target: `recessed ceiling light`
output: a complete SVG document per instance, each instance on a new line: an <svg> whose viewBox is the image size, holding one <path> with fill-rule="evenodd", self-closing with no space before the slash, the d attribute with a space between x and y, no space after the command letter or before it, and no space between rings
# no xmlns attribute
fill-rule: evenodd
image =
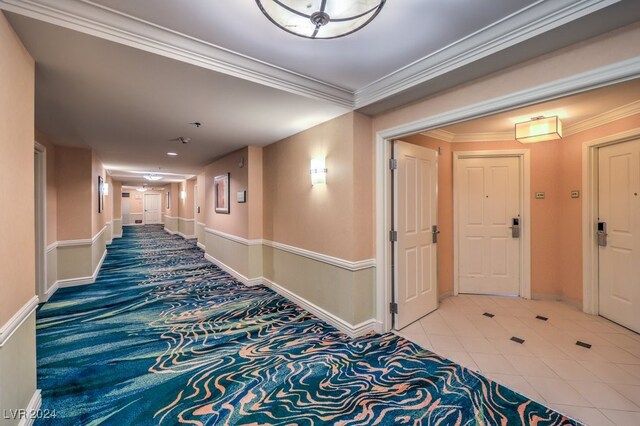
<svg viewBox="0 0 640 426"><path fill-rule="evenodd" d="M167 152L167 155L172 156L177 156L178 154L174 152Z"/></svg>

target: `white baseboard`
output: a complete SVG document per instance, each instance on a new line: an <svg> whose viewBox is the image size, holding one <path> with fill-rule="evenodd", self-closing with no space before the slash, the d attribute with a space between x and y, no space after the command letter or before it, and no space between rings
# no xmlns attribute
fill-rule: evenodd
<svg viewBox="0 0 640 426"><path fill-rule="evenodd" d="M77 286L82 285L90 284L94 283L101 267L107 254L106 248L99 262L92 275L93 276L75 278L59 280L52 286L52 289L60 287L60 288ZM52 291L51 295L54 293Z"/></svg>
<svg viewBox="0 0 640 426"><path fill-rule="evenodd" d="M219 267L247 286L254 286L263 284L294 303L346 334L352 338L365 335L371 332L382 332L382 324L374 319L368 320L355 325L349 323L331 313L264 277L252 278L248 278L236 271L232 268L208 254L205 254L205 258Z"/></svg>
<svg viewBox="0 0 640 426"><path fill-rule="evenodd" d="M46 299L42 302L47 302L59 288L59 281L55 281L48 290L47 289L45 293L45 297Z"/></svg>
<svg viewBox="0 0 640 426"><path fill-rule="evenodd" d="M371 332L380 332L383 326L373 318L355 325L349 323L309 301L301 297L279 285L263 277L262 279L267 286L276 292L339 330L353 338L365 335Z"/></svg>
<svg viewBox="0 0 640 426"><path fill-rule="evenodd" d="M172 235L175 235L179 233L176 231L172 231L170 230L166 227L164 227L164 231Z"/></svg>
<svg viewBox="0 0 640 426"><path fill-rule="evenodd" d="M177 234L185 239L195 239L196 237L196 235L187 235L180 232L177 232Z"/></svg>
<svg viewBox="0 0 640 426"><path fill-rule="evenodd" d="M41 389L36 389L26 409L26 417L21 419L19 423L18 422L19 426L29 426L33 425L37 413L40 408L42 400L41 397Z"/></svg>
<svg viewBox="0 0 640 426"><path fill-rule="evenodd" d="M113 235L113 239L120 238L122 238L123 234L121 233L117 234L115 234Z"/></svg>
<svg viewBox="0 0 640 426"><path fill-rule="evenodd" d="M205 250L206 250L206 248L205 244L198 242L197 241L197 245L200 249Z"/></svg>
<svg viewBox="0 0 640 426"><path fill-rule="evenodd" d="M250 287L263 284L263 277L249 278L243 275L227 265L210 255L205 253L205 259L218 266L223 270L231 275L239 281L245 285Z"/></svg>
<svg viewBox="0 0 640 426"><path fill-rule="evenodd" d="M0 327L0 349L7 342L14 333L32 313L37 307L39 300L37 296L34 296L26 302L5 324Z"/></svg>

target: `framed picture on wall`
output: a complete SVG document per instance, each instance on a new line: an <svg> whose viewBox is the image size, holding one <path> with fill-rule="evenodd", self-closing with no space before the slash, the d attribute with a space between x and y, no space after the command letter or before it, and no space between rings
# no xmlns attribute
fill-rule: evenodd
<svg viewBox="0 0 640 426"><path fill-rule="evenodd" d="M103 183L103 179L101 175L99 175L98 178L98 182L97 186L98 192L97 190L98 198L98 213L101 213L104 209L104 200Z"/></svg>
<svg viewBox="0 0 640 426"><path fill-rule="evenodd" d="M166 196L166 209L170 209L170 191L167 191Z"/></svg>
<svg viewBox="0 0 640 426"><path fill-rule="evenodd" d="M215 205L215 212L218 213L229 214L229 209L230 187L229 183L230 179L230 173L225 174L214 177Z"/></svg>

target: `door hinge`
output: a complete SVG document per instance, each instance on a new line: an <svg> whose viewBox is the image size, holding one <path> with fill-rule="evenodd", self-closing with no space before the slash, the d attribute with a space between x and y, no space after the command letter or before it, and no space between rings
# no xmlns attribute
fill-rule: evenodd
<svg viewBox="0 0 640 426"><path fill-rule="evenodd" d="M389 161L389 169L392 170L396 170L398 167L398 163L397 159L391 158Z"/></svg>
<svg viewBox="0 0 640 426"><path fill-rule="evenodd" d="M398 232L394 230L391 230L389 235L390 241L391 242L397 242L398 238Z"/></svg>
<svg viewBox="0 0 640 426"><path fill-rule="evenodd" d="M393 314L397 314L398 312L398 304L394 302L391 302L390 305L390 313Z"/></svg>

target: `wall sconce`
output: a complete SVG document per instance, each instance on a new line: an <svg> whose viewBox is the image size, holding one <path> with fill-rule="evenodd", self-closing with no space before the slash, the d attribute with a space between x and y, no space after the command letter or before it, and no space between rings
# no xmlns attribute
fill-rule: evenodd
<svg viewBox="0 0 640 426"><path fill-rule="evenodd" d="M317 158L311 160L311 168L310 172L311 176L311 185L322 184L326 184L326 179L327 169L325 165L325 158Z"/></svg>
<svg viewBox="0 0 640 426"><path fill-rule="evenodd" d="M107 182L103 182L105 183L102 183L102 192L104 196L108 196L109 194L109 186Z"/></svg>
<svg viewBox="0 0 640 426"><path fill-rule="evenodd" d="M548 117L538 116L540 117L533 117L530 121L518 123L515 124L515 139L522 143L532 143L558 139L562 138L562 123L557 115Z"/></svg>
<svg viewBox="0 0 640 426"><path fill-rule="evenodd" d="M187 196L187 192L185 190L181 190L180 193L180 198L183 200L185 200Z"/></svg>

